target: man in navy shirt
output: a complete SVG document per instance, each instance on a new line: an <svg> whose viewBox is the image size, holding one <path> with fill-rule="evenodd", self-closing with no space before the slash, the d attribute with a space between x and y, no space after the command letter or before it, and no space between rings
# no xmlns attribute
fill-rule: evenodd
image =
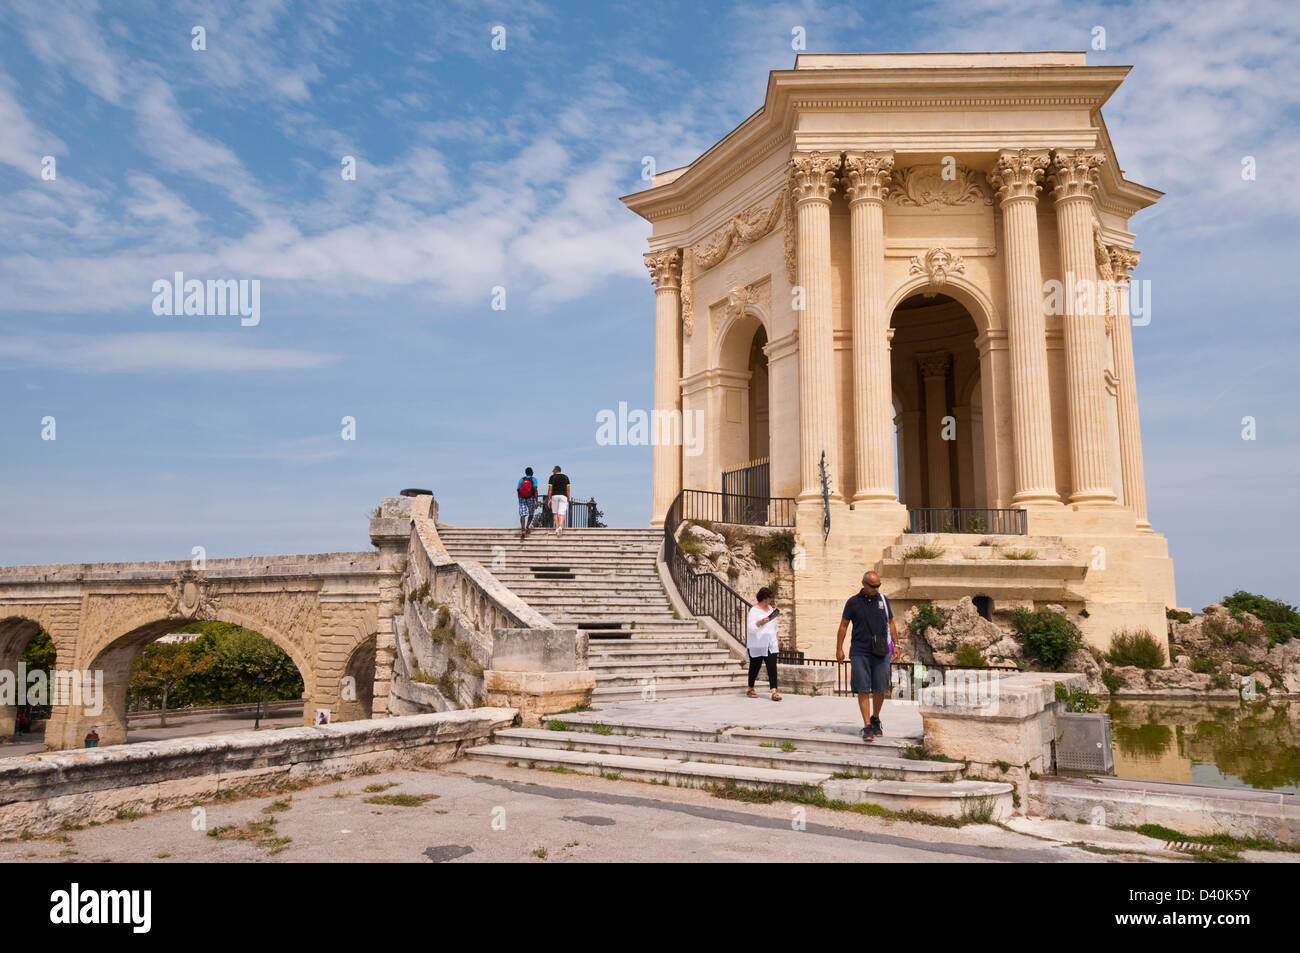
<svg viewBox="0 0 1300 953"><path fill-rule="evenodd" d="M843 646L845 636L851 622L852 632L849 657L851 664L851 689L857 696L864 725L861 735L864 741L872 741L883 734L880 716L885 694L889 689L891 656L897 632L889 602L880 591L881 579L873 570L863 575L861 591L846 602L837 635L836 659L842 662L845 658Z"/></svg>

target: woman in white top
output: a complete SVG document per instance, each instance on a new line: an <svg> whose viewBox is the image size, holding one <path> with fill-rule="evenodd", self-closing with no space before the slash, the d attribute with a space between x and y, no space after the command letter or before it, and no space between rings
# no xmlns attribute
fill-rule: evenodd
<svg viewBox="0 0 1300 953"><path fill-rule="evenodd" d="M747 612L747 647L750 660L748 697L754 698L758 697L754 687L759 670L765 663L773 702L782 699L777 690L777 661L778 645L776 616L778 611L771 604L773 594L769 588L763 586L756 595L757 604Z"/></svg>

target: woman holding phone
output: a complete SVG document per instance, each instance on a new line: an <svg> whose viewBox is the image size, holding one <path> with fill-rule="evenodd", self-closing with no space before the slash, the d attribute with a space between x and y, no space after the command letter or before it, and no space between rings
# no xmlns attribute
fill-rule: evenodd
<svg viewBox="0 0 1300 953"><path fill-rule="evenodd" d="M782 699L777 690L777 663L778 645L776 617L779 611L772 606L773 592L767 587L762 587L756 595L756 604L747 613L747 648L749 656L749 685L747 695L752 698L758 697L754 687L759 670L765 663L773 702Z"/></svg>

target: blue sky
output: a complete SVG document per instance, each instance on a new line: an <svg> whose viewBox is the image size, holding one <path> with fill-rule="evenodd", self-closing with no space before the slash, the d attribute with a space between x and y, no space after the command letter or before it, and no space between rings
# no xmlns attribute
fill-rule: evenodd
<svg viewBox="0 0 1300 953"><path fill-rule="evenodd" d="M1287 2L1042 3L1012 10L1001 3L657 4L67 3L8 1L0 11L0 294L0 564L185 557L199 544L212 556L364 549L367 510L405 485L433 487L448 523L507 524L516 469L564 464L579 497L595 494L613 525L645 525L649 517L649 448L596 446L596 412L651 404L653 296L641 259L648 228L616 199L640 188L643 155L663 170L687 163L761 105L768 70L792 66L791 29L804 27L808 51L1089 49L1096 25L1106 29L1106 50L1089 52L1089 63L1135 66L1104 114L1127 176L1169 194L1133 221L1154 300L1152 324L1134 330L1151 522L1170 539L1181 603L1197 608L1239 586L1300 602L1290 557L1298 517L1296 255L1300 9ZM152 283L178 270L190 277L261 279L261 323L243 328L237 316L155 316ZM356 181L341 178L342 156L356 157ZM1257 440L1241 440L1243 416L1256 418ZM55 156L56 179L41 179L41 157ZM41 440L43 417L55 417L57 440ZM492 27L505 26L506 50L492 50ZM356 440L341 439L343 417L356 418ZM192 50L193 26L205 27L206 50ZM492 310L493 287L506 288L506 310ZM1244 156L1255 157L1256 180L1241 179Z"/></svg>

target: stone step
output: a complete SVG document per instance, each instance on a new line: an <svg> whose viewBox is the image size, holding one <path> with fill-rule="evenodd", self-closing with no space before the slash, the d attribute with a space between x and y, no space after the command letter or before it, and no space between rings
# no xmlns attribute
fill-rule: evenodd
<svg viewBox="0 0 1300 953"><path fill-rule="evenodd" d="M747 675L741 670L739 662L734 662L733 674L728 673L726 667L713 667L699 671L689 670L677 670L662 666L646 671L626 674L616 673L598 674L597 689L633 688L640 692L651 678L656 689L697 684L707 684L725 681L729 679L739 680L738 684L747 684Z"/></svg>
<svg viewBox="0 0 1300 953"><path fill-rule="evenodd" d="M732 680L673 684L657 681L654 687L654 698L659 699L673 697L691 697L724 694L744 694L747 684L747 678L742 676ZM644 699L646 689L642 686L603 686L599 682L593 692L593 703L635 700Z"/></svg>
<svg viewBox="0 0 1300 953"><path fill-rule="evenodd" d="M814 751L788 751L774 745L768 746L570 731L542 729L508 729L495 732L493 742L525 747L604 752L615 754L813 772L826 772L896 780L954 781L962 777L963 765L902 759L887 749L878 750L863 742L852 755Z"/></svg>
<svg viewBox="0 0 1300 953"><path fill-rule="evenodd" d="M629 660L606 657L589 660L589 667L595 674L600 684L610 684L613 677L630 678L640 678L652 675L659 677L670 673L674 675L689 673L709 673L720 676L730 675L741 669L741 663L724 653L721 657L700 659L666 659L662 658Z"/></svg>
<svg viewBox="0 0 1300 953"><path fill-rule="evenodd" d="M642 650L631 648L610 649L598 643L589 643L589 658L593 667L598 663L605 664L629 664L642 662L672 665L689 662L718 660L729 661L731 657L730 653L716 646L695 648L674 646Z"/></svg>
<svg viewBox="0 0 1300 953"><path fill-rule="evenodd" d="M921 740L921 736L905 736L887 733L869 743L864 741L856 734L788 729L760 728L756 729L740 728L730 728L723 734L726 739L733 742L753 745L790 743L800 750L809 750L846 755L870 744L873 750L887 750L897 756L902 749L918 744ZM889 722L887 708L882 714L882 721L886 726ZM954 763L959 770L964 765Z"/></svg>
<svg viewBox="0 0 1300 953"><path fill-rule="evenodd" d="M672 759L643 757L583 751L569 751L494 744L473 748L465 753L468 760L501 764L515 763L530 767L548 768L561 767L580 773L610 775L643 781L652 780L681 787L697 787L726 782L753 789L811 786L830 780L830 772L789 771L769 768L687 762Z"/></svg>

